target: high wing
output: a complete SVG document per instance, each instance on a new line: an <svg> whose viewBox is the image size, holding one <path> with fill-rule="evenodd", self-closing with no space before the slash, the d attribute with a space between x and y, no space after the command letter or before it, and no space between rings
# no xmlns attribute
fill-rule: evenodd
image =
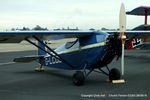
<svg viewBox="0 0 150 100"><path fill-rule="evenodd" d="M10 32L6 31L8 32L0 32L0 43L18 43L25 39L25 38L29 38L33 36L36 36L43 39L46 39L47 36L57 36L57 38L73 38L77 37L75 38L86 36L91 35L95 32L91 31L14 31Z"/></svg>
<svg viewBox="0 0 150 100"><path fill-rule="evenodd" d="M94 31L13 31L11 32L0 32L0 43L18 43L20 42L26 38L28 38L34 36L38 36L40 38L46 39L46 37L51 36L57 36L57 38L77 38L85 36L87 36L91 35L95 33ZM149 38L150 40L150 31L126 31L127 38L137 37L138 38ZM113 31L107 31L107 33L112 34L116 33L118 34L121 32Z"/></svg>

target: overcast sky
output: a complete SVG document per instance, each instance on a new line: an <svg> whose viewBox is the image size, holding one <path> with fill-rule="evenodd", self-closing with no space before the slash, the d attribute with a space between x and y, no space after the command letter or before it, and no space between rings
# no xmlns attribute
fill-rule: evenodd
<svg viewBox="0 0 150 100"><path fill-rule="evenodd" d="M9 29L13 27L16 28L21 28L24 26L32 28L36 26L37 25L39 25L43 27L47 27L49 29L65 27L71 26L69 27L73 28L78 27L82 29L87 29L91 28L100 29L103 27L111 29L115 28L115 29L119 27L118 22L119 18L118 20L120 6L122 2L125 4L126 11L130 11L136 7L143 5L146 6L150 6L150 1L148 0L0 0L0 29ZM144 17L131 16L127 16L127 28L132 28L136 26L144 23Z"/></svg>

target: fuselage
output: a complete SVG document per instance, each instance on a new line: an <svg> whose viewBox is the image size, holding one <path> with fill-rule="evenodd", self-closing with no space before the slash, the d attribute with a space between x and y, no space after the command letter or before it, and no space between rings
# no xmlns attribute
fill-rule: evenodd
<svg viewBox="0 0 150 100"><path fill-rule="evenodd" d="M78 69L83 69L84 67L89 68L93 68L102 67L111 62L114 57L112 57L113 55L107 53L112 53L110 52L106 52L106 46L107 42L106 40L109 35L108 33L102 32L96 32L91 36L90 36L78 38L74 41L70 42L68 42L65 44L57 48L55 51L58 54L69 63L75 67L73 68L72 68L66 64L59 60L54 57L50 56L48 56L43 59L44 63L43 65L46 66L56 68L72 70L73 69L77 70Z"/></svg>

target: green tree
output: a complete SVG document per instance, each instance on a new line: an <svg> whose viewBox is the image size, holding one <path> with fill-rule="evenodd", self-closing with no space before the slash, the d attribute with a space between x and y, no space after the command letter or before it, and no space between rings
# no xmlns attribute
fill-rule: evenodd
<svg viewBox="0 0 150 100"><path fill-rule="evenodd" d="M36 28L35 26L32 30L49 30L46 28L42 28L41 26L37 25L36 24Z"/></svg>

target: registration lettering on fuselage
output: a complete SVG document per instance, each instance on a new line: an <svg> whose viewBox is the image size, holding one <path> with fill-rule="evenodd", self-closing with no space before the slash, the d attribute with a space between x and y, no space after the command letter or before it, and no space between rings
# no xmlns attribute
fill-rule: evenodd
<svg viewBox="0 0 150 100"><path fill-rule="evenodd" d="M48 57L46 58L45 59L45 64L47 65L52 64L56 64L61 63L63 62L58 59L54 57Z"/></svg>

